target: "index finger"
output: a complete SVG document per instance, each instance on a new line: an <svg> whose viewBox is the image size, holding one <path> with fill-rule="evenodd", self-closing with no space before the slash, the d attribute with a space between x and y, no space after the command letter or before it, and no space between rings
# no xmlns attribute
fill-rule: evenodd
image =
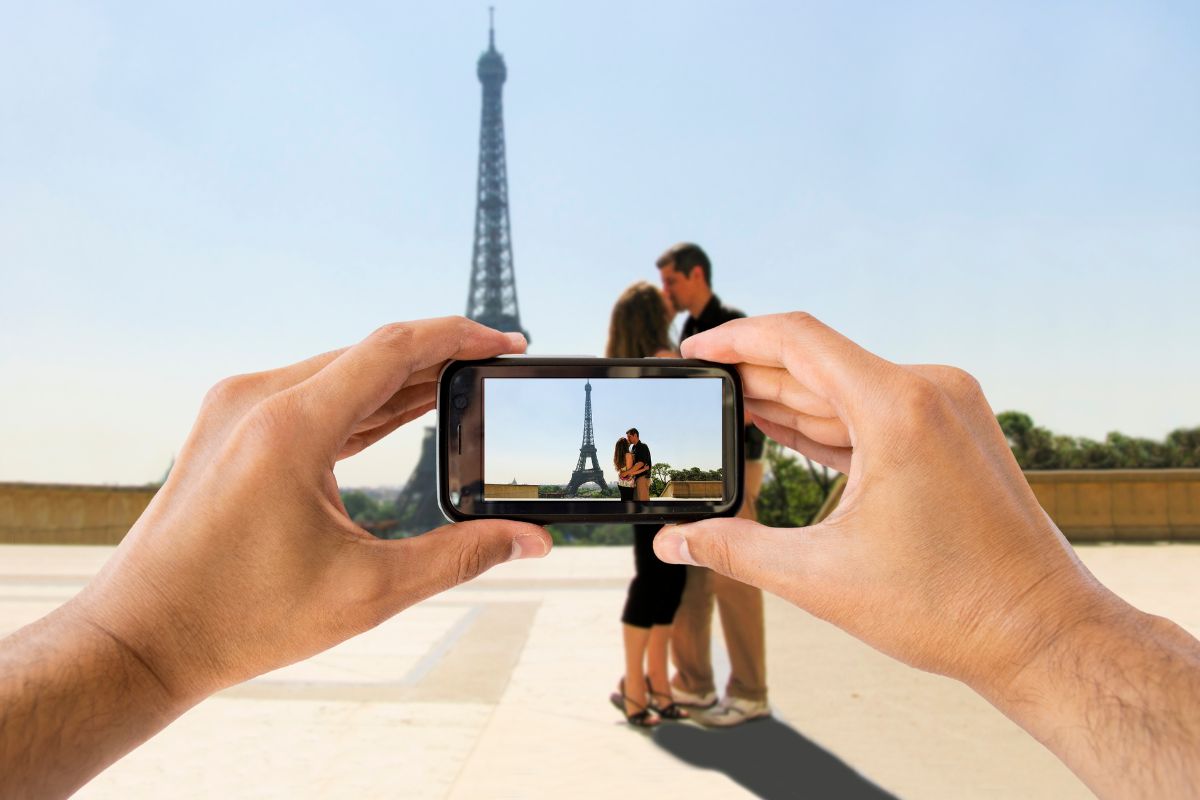
<svg viewBox="0 0 1200 800"><path fill-rule="evenodd" d="M314 426L331 449L339 449L356 424L378 409L403 387L411 375L452 359L476 359L525 351L525 339L519 334L505 334L460 316L384 325L361 342L345 351L315 374L296 387L305 407L321 424Z"/></svg>
<svg viewBox="0 0 1200 800"><path fill-rule="evenodd" d="M740 363L785 368L802 385L840 411L849 399L859 396L877 382L880 373L895 366L866 350L806 312L789 313L734 320L684 340L681 348L684 356L734 364Z"/></svg>

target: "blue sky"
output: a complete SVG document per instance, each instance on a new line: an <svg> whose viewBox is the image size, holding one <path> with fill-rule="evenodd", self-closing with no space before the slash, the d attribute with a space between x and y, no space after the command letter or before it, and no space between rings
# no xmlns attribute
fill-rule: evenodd
<svg viewBox="0 0 1200 800"><path fill-rule="evenodd" d="M593 431L599 465L608 481L616 481L616 471L612 462L615 443L631 427L637 428L644 443L650 448L652 463L667 463L676 468L718 469L722 467L721 386L720 379L598 379L592 381ZM580 455L584 421L585 381L580 379L486 379L484 383L485 411L485 482L498 483L566 484L569 480Z"/></svg>
<svg viewBox="0 0 1200 800"><path fill-rule="evenodd" d="M612 301L635 278L656 279L653 258L673 241L695 238L713 255L717 292L752 314L806 308L889 359L960 364L978 375L996 409L1020 408L1059 432L1100 437L1110 430L1157 437L1200 420L1200 371L1195 370L1200 282L1200 10L1186 3L555 3L512 2L497 9L497 42L510 67L505 101L514 250L522 318L537 354L601 352ZM358 339L383 321L463 312L468 287L480 97L473 64L486 43L486 4L109 4L83 3L5 4L0 44L0 480L140 483L158 479L185 435L206 388L225 375L283 364ZM338 467L344 484L402 484L414 463L419 424Z"/></svg>

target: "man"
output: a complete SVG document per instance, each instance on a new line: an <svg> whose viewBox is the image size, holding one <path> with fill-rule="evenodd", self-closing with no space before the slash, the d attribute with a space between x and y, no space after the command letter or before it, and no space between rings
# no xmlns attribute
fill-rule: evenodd
<svg viewBox="0 0 1200 800"><path fill-rule="evenodd" d="M1200 642L1169 621L1134 609L1086 571L1032 494L976 381L953 367L897 365L875 356L808 315L797 313L730 322L683 343L683 355L737 364L752 417L775 439L850 475L838 512L809 529L771 529L746 519L716 519L663 529L653 544L663 562L697 565L761 586L905 663L962 681L1039 740L1102 797L1196 797L1200 788ZM223 688L322 651L508 559L545 556L551 538L537 526L502 520L470 521L400 542L375 540L344 515L331 466L433 408L436 377L447 358L481 358L524 351L524 342L459 318L387 325L359 344L287 367L223 381L211 391L167 481L104 568L74 599L0 642L0 797L64 797L204 698ZM527 745L523 756L536 769L539 755Z"/></svg>
<svg viewBox="0 0 1200 800"><path fill-rule="evenodd" d="M640 434L636 428L630 428L626 435L631 447L631 452L633 456L633 469L635 481L635 498L639 501L649 499L650 473L652 466L651 454L647 445L640 440Z"/></svg>
<svg viewBox="0 0 1200 800"><path fill-rule="evenodd" d="M677 671L671 685L676 703L709 711L694 716L700 723L713 727L728 727L770 715L766 681L765 629L762 590L699 567L689 567L682 601L674 621L671 644L672 659ZM680 340L746 316L741 311L724 305L712 291L712 265L704 249L693 243L678 243L657 259L663 288L673 308L689 312ZM756 505L763 478L764 436L753 424L746 425L745 499L737 516L756 521ZM711 660L711 631L714 597L718 608L732 671L722 701L718 704Z"/></svg>

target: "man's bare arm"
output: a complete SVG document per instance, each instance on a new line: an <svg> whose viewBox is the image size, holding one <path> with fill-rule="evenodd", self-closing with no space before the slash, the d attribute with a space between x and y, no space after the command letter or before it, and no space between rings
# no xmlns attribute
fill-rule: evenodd
<svg viewBox="0 0 1200 800"><path fill-rule="evenodd" d="M976 685L985 697L1054 752L1101 797L1200 798L1200 643L1172 621L1138 611L1114 598L1110 612L1081 622L1046 647L1018 676L1005 686Z"/></svg>
<svg viewBox="0 0 1200 800"><path fill-rule="evenodd" d="M190 705L171 698L161 683L133 652L106 632L84 620L70 603L0 641L0 766L0 798L61 797L72 793L103 769L171 722Z"/></svg>

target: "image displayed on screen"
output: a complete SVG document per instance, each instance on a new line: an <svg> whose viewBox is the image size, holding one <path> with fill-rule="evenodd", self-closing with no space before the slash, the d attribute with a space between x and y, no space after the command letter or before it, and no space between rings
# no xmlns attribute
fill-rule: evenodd
<svg viewBox="0 0 1200 800"><path fill-rule="evenodd" d="M722 380L718 378L483 379L484 412L484 500L580 500L633 503L655 501L721 501L723 497L722 430Z"/></svg>

